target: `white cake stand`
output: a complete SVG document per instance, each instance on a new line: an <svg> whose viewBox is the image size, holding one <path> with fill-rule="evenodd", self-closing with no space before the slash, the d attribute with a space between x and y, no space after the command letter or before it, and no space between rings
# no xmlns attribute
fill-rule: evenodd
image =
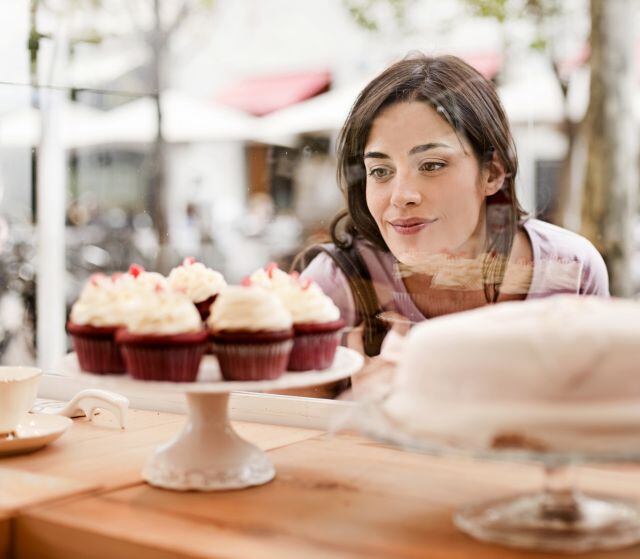
<svg viewBox="0 0 640 559"><path fill-rule="evenodd" d="M576 487L574 479L574 465L579 464L640 462L640 448L618 453L586 452L577 453L466 449L451 446L449 442L434 435L428 438L420 436L395 422L384 411L380 401L361 404L355 422L365 434L379 441L405 449L433 455L455 455L489 460L537 463L544 467L545 481L540 491L466 506L455 512L453 520L458 529L479 540L509 547L548 552L579 553L596 550L612 550L640 543L640 502L597 494L585 494Z"/></svg>
<svg viewBox="0 0 640 559"><path fill-rule="evenodd" d="M309 387L345 379L360 370L363 364L363 357L356 351L339 346L332 367L323 371L314 371L287 373L275 380L255 381L222 381L215 357L205 356L196 382L185 383L138 381L124 375L98 375L81 372L74 353L67 355L64 362L64 370L72 375L88 379L95 384L113 391L155 393L185 393L188 406L188 420L183 430L175 438L160 446L148 460L142 472L143 477L149 484L166 489L208 491L238 489L267 483L275 477L275 468L265 452L240 437L233 428L228 417L229 394L234 391L248 391L257 392Z"/></svg>

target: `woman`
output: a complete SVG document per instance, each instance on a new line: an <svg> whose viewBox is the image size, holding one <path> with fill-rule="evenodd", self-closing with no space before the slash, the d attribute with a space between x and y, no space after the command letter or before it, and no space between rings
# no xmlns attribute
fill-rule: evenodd
<svg viewBox="0 0 640 559"><path fill-rule="evenodd" d="M302 275L313 278L334 300L351 326L363 324L364 350L369 356L378 353L385 328L376 317L383 311L397 313L411 323L488 304L566 293L608 296L608 274L603 259L588 240L572 232L526 216L516 197L517 157L507 118L492 84L466 63L454 56L420 57L403 60L391 66L364 88L350 112L338 141L338 178L347 200L347 211L332 224L333 246L323 246Z"/></svg>

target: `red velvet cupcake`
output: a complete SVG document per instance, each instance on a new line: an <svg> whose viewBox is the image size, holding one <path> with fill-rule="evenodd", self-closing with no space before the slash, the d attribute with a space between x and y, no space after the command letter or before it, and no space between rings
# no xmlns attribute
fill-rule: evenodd
<svg viewBox="0 0 640 559"><path fill-rule="evenodd" d="M159 288L155 291L140 295L135 311L127 321L126 329L119 330L116 335L116 340L122 352L127 370L132 377L141 380L184 382L192 382L196 380L201 360L207 346L207 332L203 329L200 317L192 302L183 294Z"/></svg>
<svg viewBox="0 0 640 559"><path fill-rule="evenodd" d="M119 299L118 292L112 279L102 274L94 274L84 287L79 298L73 305L67 327L81 369L86 372L101 374L125 373L125 367L124 362L115 341L115 331L122 326L124 321L123 309Z"/></svg>
<svg viewBox="0 0 640 559"><path fill-rule="evenodd" d="M227 286L226 282L220 273L205 266L191 257L184 259L183 263L171 271L168 277L169 286L173 289L185 293L188 298L193 302L201 316L203 323L208 318L211 306L219 292Z"/></svg>
<svg viewBox="0 0 640 559"><path fill-rule="evenodd" d="M217 356L223 377L227 380L235 380L250 381L276 379L285 372L292 344L291 316L274 295L263 289L255 287L229 287L220 294L213 305L211 314L207 321L214 352Z"/></svg>
<svg viewBox="0 0 640 559"><path fill-rule="evenodd" d="M248 280L253 285L260 285L275 294L292 316L294 332L294 344L287 367L289 371L323 370L329 368L333 362L344 324L340 317L340 311L330 298L324 294L319 286L309 279L301 278L296 274L288 274L280 269L273 263L253 273Z"/></svg>

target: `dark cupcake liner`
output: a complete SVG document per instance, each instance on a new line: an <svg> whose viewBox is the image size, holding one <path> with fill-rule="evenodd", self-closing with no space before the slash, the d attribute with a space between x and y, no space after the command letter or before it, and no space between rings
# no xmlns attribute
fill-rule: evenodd
<svg viewBox="0 0 640 559"><path fill-rule="evenodd" d="M138 380L153 381L192 382L196 380L202 358L207 346L207 333L203 332L172 335L149 336L137 335L124 331L119 331L116 338L122 351L127 370L132 377Z"/></svg>
<svg viewBox="0 0 640 559"><path fill-rule="evenodd" d="M339 344L342 331L338 330L334 332L330 332L311 334L300 334L296 333L293 346L287 367L289 371L297 372L311 370L323 370L329 368L333 363L337 347Z"/></svg>
<svg viewBox="0 0 640 559"><path fill-rule="evenodd" d="M291 332L286 339L269 342L263 341L255 344L249 341L239 341L235 343L227 339L222 341L214 335L212 347L214 353L217 357L223 378L227 380L250 381L277 379L285 372L293 343L291 339Z"/></svg>
<svg viewBox="0 0 640 559"><path fill-rule="evenodd" d="M339 320L323 323L302 323L294 324L294 344L287 367L289 371L296 372L311 370L323 370L329 368L333 363L337 347L340 341L342 330L345 324L343 320Z"/></svg>
<svg viewBox="0 0 640 559"><path fill-rule="evenodd" d="M341 331L345 326L345 322L342 318L334 321L321 323L295 323L293 328L295 335L330 333Z"/></svg>
<svg viewBox="0 0 640 559"><path fill-rule="evenodd" d="M116 327L96 327L67 323L67 330L71 337L73 348L76 353L80 367L83 371L98 374L125 374L125 364L120 350L115 341Z"/></svg>
<svg viewBox="0 0 640 559"><path fill-rule="evenodd" d="M210 333L210 338L217 344L252 344L256 345L263 344L269 344L293 339L293 329L287 330L271 331L264 330L256 331L218 331Z"/></svg>

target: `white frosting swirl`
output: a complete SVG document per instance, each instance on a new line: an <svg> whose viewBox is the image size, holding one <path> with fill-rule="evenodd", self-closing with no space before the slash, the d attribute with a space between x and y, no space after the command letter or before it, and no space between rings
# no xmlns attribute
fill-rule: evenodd
<svg viewBox="0 0 640 559"><path fill-rule="evenodd" d="M112 279L102 274L96 274L86 283L78 299L71 308L70 321L79 325L88 325L98 327L108 327L124 325L128 311L127 306L123 300L120 293Z"/></svg>
<svg viewBox="0 0 640 559"><path fill-rule="evenodd" d="M270 265L266 268L261 268L255 271L249 278L251 284L269 289L279 289L288 288L296 283L294 277L280 269L274 265Z"/></svg>
<svg viewBox="0 0 640 559"><path fill-rule="evenodd" d="M260 287L250 287L230 286L221 292L212 306L211 313L207 321L209 328L214 331L276 331L287 330L292 327L292 320L291 315L275 295Z"/></svg>
<svg viewBox="0 0 640 559"><path fill-rule="evenodd" d="M194 303L199 303L217 294L227 285L222 274L207 267L203 264L199 262L192 263L185 261L182 265L175 268L171 271L168 277L168 282L170 287L175 290L184 292Z"/></svg>
<svg viewBox="0 0 640 559"><path fill-rule="evenodd" d="M130 314L126 322L127 329L134 334L168 335L201 331L202 326L201 318L192 301L184 294L172 291L159 290L148 291L144 294L140 293L134 305L134 310Z"/></svg>
<svg viewBox="0 0 640 559"><path fill-rule="evenodd" d="M131 314L137 312L140 300L148 294L157 291L169 291L167 279L161 274L154 272L142 272L138 276L127 273L115 276L114 282L117 293L119 308L122 317L126 323Z"/></svg>
<svg viewBox="0 0 640 559"><path fill-rule="evenodd" d="M273 291L275 293L287 309L291 313L294 323L298 324L303 323L325 323L335 321L340 318L340 311L331 298L327 296L317 284L312 282L301 285L297 283L286 289L278 289Z"/></svg>
<svg viewBox="0 0 640 559"><path fill-rule="evenodd" d="M133 295L155 290L157 288L167 290L169 285L166 277L159 273L155 272L140 272L137 276L127 273L120 275L115 282L117 287L123 291L128 291Z"/></svg>
<svg viewBox="0 0 640 559"><path fill-rule="evenodd" d="M307 279L300 281L297 276L291 275L281 270L274 265L270 265L266 268L255 271L249 278L252 285L259 285L272 291L281 301L287 310L291 313L294 323L324 323L340 319L340 311L330 298L325 294L317 284Z"/></svg>

